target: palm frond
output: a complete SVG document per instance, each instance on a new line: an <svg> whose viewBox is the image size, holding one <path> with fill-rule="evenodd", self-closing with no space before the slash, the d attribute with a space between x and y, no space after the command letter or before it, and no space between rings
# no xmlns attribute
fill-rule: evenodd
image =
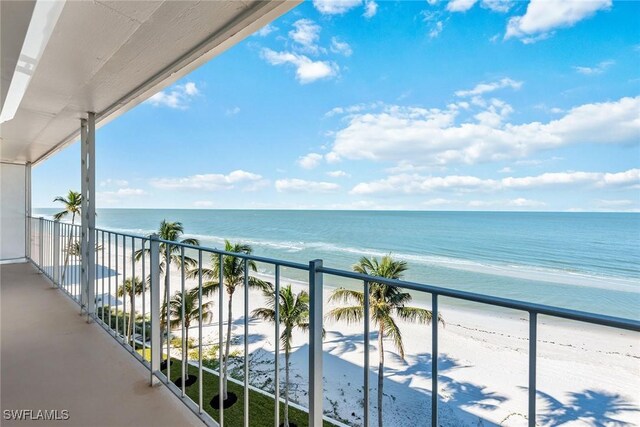
<svg viewBox="0 0 640 427"><path fill-rule="evenodd" d="M363 319L364 315L364 310L363 306L351 306L347 307L338 307L331 310L327 313L326 317L333 320L337 321L341 321L343 320L350 324L353 323L359 323Z"/></svg>
<svg viewBox="0 0 640 427"><path fill-rule="evenodd" d="M379 319L383 326L385 336L391 339L394 345L398 351L403 360L405 356L402 335L399 328L391 316L386 316Z"/></svg>

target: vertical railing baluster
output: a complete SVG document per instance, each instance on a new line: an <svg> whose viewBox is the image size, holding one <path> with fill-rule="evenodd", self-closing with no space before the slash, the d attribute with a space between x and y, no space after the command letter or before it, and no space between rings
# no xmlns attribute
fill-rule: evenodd
<svg viewBox="0 0 640 427"><path fill-rule="evenodd" d="M170 382L171 374L170 364L171 366L170 342L169 310L170 292L170 284L171 280L170 275L171 253L172 249L171 245L165 243L165 262L166 266L165 277L165 294L164 309L166 337L166 347L167 353L166 358L167 373L166 377L168 382Z"/></svg>
<svg viewBox="0 0 640 427"><path fill-rule="evenodd" d="M369 427L370 401L370 387L369 380L370 360L369 356L370 338L370 285L368 281L364 281L364 358L364 404L363 409L364 413L363 422L363 427Z"/></svg>
<svg viewBox="0 0 640 427"><path fill-rule="evenodd" d="M105 316L104 309L105 303L104 299L105 299L105 256L106 249L105 242L105 233L106 232L102 231L101 236L101 244L102 248L101 253L101 308L101 319L104 325Z"/></svg>
<svg viewBox="0 0 640 427"><path fill-rule="evenodd" d="M274 392L275 398L275 418L274 427L279 427L280 423L279 418L280 410L279 412L280 404L280 386L279 363L280 337L280 265L276 264L275 267L275 290L274 295L275 317L275 340L274 338L275 348L274 356L275 362L275 367L274 380L275 388Z"/></svg>
<svg viewBox="0 0 640 427"><path fill-rule="evenodd" d="M203 377L202 336L202 325L203 321L202 316L202 287L203 283L202 278L202 250L198 250L198 322L199 345L198 376L198 385L199 389L198 396L198 405L199 413L203 413ZM222 292L221 287L218 292ZM184 378L183 383L184 385Z"/></svg>
<svg viewBox="0 0 640 427"><path fill-rule="evenodd" d="M109 248L108 265L108 270L109 274L108 281L109 303L109 312L108 316L109 324L109 330L112 330L112 304L113 302L112 297L111 278L112 274L111 265L111 237L112 233L110 231L108 234L108 244Z"/></svg>
<svg viewBox="0 0 640 427"><path fill-rule="evenodd" d="M119 300L117 296L118 292L119 274L119 270L118 241L118 235L117 233L114 235L115 239L115 268L116 272L115 279L115 287L114 292L116 296L116 303L114 336L117 338L118 333L119 329Z"/></svg>
<svg viewBox="0 0 640 427"><path fill-rule="evenodd" d="M188 343L186 342L185 313L185 250L184 246L181 246L181 251L180 255L181 259L181 294L182 298L181 313L181 322L182 352L181 375L182 380L181 389L182 397L185 397L185 384L187 376L187 371ZM198 304L202 304L201 300ZM201 266L199 272L201 272Z"/></svg>
<svg viewBox="0 0 640 427"><path fill-rule="evenodd" d="M432 427L438 427L438 321L439 317L438 296L437 294L432 294L432 373L431 371L432 379L431 411L432 415L431 420Z"/></svg>
<svg viewBox="0 0 640 427"><path fill-rule="evenodd" d="M143 284L142 289L142 337L143 345L142 356L143 360L146 360L147 339L146 330L146 290L147 286L146 271L146 252L145 254L146 239L143 238L141 244L141 250L142 272L142 280Z"/></svg>
<svg viewBox="0 0 640 427"><path fill-rule="evenodd" d="M529 378L528 401L528 423L529 427L535 427L536 423L536 379L537 343L537 312L529 312Z"/></svg>
<svg viewBox="0 0 640 427"><path fill-rule="evenodd" d="M154 386L154 375L160 370L161 356L162 351L161 344L160 317L160 276L159 265L160 261L159 250L160 252L158 237L155 233L150 238L150 283L151 287L150 291L151 339L151 358L150 381L150 385Z"/></svg>
<svg viewBox="0 0 640 427"><path fill-rule="evenodd" d="M223 308L224 298L224 279L223 272L224 274L223 254L220 252L218 261L219 269L218 299L219 307L219 368L218 372L219 376L219 423L220 427L223 427L224 423L224 396L223 389L224 391L223 360L223 336L224 332L223 327L223 316L224 312Z"/></svg>
<svg viewBox="0 0 640 427"><path fill-rule="evenodd" d="M249 364L248 339L249 317L249 270L248 272L249 265L248 260L246 257L244 260L244 316L244 426L249 427Z"/></svg>
<svg viewBox="0 0 640 427"><path fill-rule="evenodd" d="M126 255L126 236L122 234L122 266L123 272L121 288L122 290L123 306L122 329L122 343L128 343L127 329L128 325L127 318L126 302L127 298L126 285L127 276Z"/></svg>
<svg viewBox="0 0 640 427"><path fill-rule="evenodd" d="M131 340L132 352L135 352L136 348L135 339L136 334L135 331L135 302L136 282L135 259L135 239L133 236L131 239L131 259L132 265L131 269L132 275L131 279L132 283L132 287L131 290L133 297L131 301L130 314L133 318L130 322L131 322L130 339Z"/></svg>
<svg viewBox="0 0 640 427"><path fill-rule="evenodd" d="M323 421L323 369L322 344L323 288L323 275L319 270L322 266L322 260L314 260L309 263L310 312L309 319L309 426L321 426Z"/></svg>

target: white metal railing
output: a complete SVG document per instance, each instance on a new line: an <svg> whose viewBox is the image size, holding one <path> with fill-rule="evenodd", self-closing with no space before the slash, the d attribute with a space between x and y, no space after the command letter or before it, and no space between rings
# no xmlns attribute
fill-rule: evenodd
<svg viewBox="0 0 640 427"><path fill-rule="evenodd" d="M364 299L363 425L368 427L370 423L369 393L370 283L377 283L431 295L432 320L439 319L439 296L527 312L529 317L528 390L528 425L535 426L536 416L537 318L543 315L640 333L639 321L489 296L419 283L375 277L350 271L325 267L320 259L304 264L158 239L157 235L141 236L95 228L95 311L90 302L85 301L87 290L81 269L87 265L79 258L80 226L31 217L30 261L57 286L88 311L89 316L102 326L150 371L150 383L161 381L208 425L225 425L225 412L222 392L225 380L223 347L225 334L224 303L225 294L220 287L216 300L218 316L218 412L205 407L203 391L204 373L211 374L217 372L203 366L203 322L198 321L197 361L189 359L185 330L185 303L176 322L181 324L180 365L181 384L177 386L172 381L171 367L176 349L171 343L169 304L161 304L161 297L170 302L172 289L184 295L189 283L198 293L198 320L203 319L203 255L216 258L221 267L229 256L243 262L243 328L243 425L248 427L252 391L256 388L250 384L248 331L249 327L249 262L256 262L272 266L274 295L280 295L282 267L308 273L309 299L309 333L307 426L344 425L323 415L323 281L325 276L354 280L361 283ZM280 321L279 304L275 303L274 390L270 395L274 400L273 426L280 425L280 366ZM431 353L432 363L431 426L438 426L438 320L431 322L432 344ZM198 368L196 398L190 398L185 381L193 364ZM132 299L123 285L129 280L135 289L137 275L144 283ZM171 271L178 272L179 284L171 283ZM218 284L224 283L224 268L219 268ZM191 278L187 270L186 265L191 265ZM160 286L162 275L165 279L164 287ZM175 261L163 263L167 258Z"/></svg>

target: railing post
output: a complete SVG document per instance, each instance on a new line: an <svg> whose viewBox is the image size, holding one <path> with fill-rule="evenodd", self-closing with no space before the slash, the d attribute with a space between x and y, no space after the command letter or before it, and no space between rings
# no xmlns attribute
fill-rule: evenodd
<svg viewBox="0 0 640 427"><path fill-rule="evenodd" d="M160 315L160 275L159 266L160 260L158 235L154 234L150 236L150 310L151 332L151 354L150 387L159 381L154 380L156 372L160 371L161 355L162 350L161 346Z"/></svg>
<svg viewBox="0 0 640 427"><path fill-rule="evenodd" d="M39 252L38 265L42 272L43 271L43 267L44 247L44 218L40 216L39 221Z"/></svg>
<svg viewBox="0 0 640 427"><path fill-rule="evenodd" d="M528 425L531 427L535 427L536 423L536 379L537 345L537 312L529 312L529 377L528 400Z"/></svg>
<svg viewBox="0 0 640 427"><path fill-rule="evenodd" d="M56 220L53 224L53 279L54 285L59 286L60 284L60 223Z"/></svg>
<svg viewBox="0 0 640 427"><path fill-rule="evenodd" d="M309 325L309 427L321 427L323 423L323 367L322 346L323 324L323 273L319 271L323 264L322 260L314 260L309 262L309 304L310 308Z"/></svg>
<svg viewBox="0 0 640 427"><path fill-rule="evenodd" d="M432 412L432 427L438 427L438 351L438 324L439 318L438 295L434 293L432 296L432 371L432 406L431 404Z"/></svg>

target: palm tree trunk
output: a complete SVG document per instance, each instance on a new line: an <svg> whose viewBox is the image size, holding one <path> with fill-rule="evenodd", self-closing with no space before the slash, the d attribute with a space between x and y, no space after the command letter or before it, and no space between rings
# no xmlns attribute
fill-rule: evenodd
<svg viewBox="0 0 640 427"><path fill-rule="evenodd" d="M132 347L134 344L134 332L135 312L133 309L135 300L135 296L132 289L132 291L129 296L130 298L130 304L131 310L130 308L129 327L129 336L131 343ZM132 286L135 286L135 283L132 283ZM131 280L134 281L134 279Z"/></svg>
<svg viewBox="0 0 640 427"><path fill-rule="evenodd" d="M284 427L289 427L289 374L290 376L289 369L289 350L285 348L285 395L284 418ZM279 406L279 395L276 398Z"/></svg>
<svg viewBox="0 0 640 427"><path fill-rule="evenodd" d="M229 294L228 308L228 312L227 333L225 347L225 352L223 372L224 385L223 392L223 398L225 401L228 397L227 377L228 373L228 362L230 351L230 345L232 325L232 303L233 293ZM222 292L222 289L219 290Z"/></svg>
<svg viewBox="0 0 640 427"><path fill-rule="evenodd" d="M383 395L384 373L384 353L383 340L384 330L382 326L380 326L378 339L379 355L378 380L378 400L377 404L378 420L378 426L383 427Z"/></svg>
<svg viewBox="0 0 640 427"><path fill-rule="evenodd" d="M73 234L70 234L67 245L67 249L66 252L64 265L60 283L63 283L65 278L68 262L70 254L69 251L71 246ZM73 226L75 221L75 212L73 212L72 215L72 225L71 230L73 230Z"/></svg>

